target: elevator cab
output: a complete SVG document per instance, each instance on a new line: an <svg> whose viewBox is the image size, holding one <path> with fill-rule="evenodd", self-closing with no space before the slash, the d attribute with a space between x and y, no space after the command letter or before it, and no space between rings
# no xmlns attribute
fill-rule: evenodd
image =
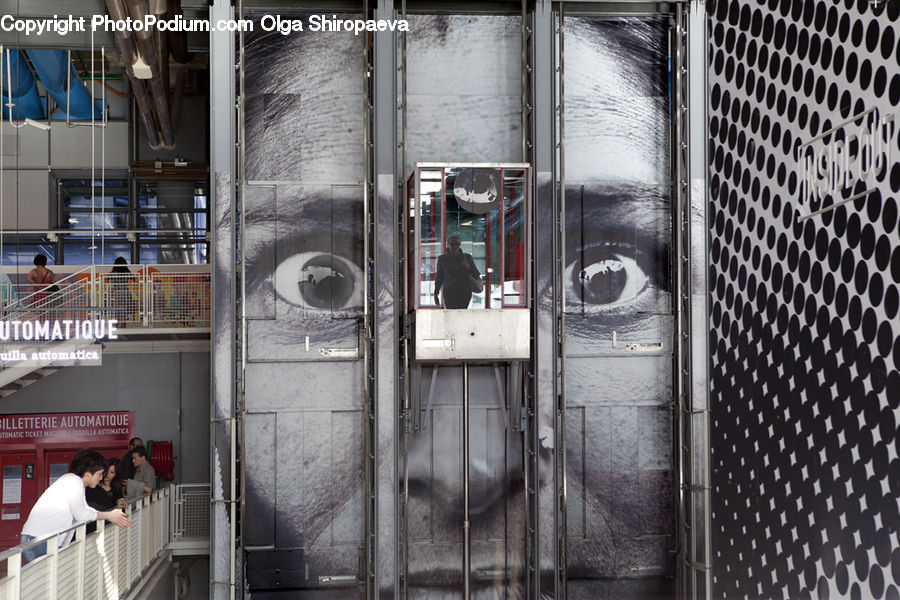
<svg viewBox="0 0 900 600"><path fill-rule="evenodd" d="M404 217L406 238L404 355L406 376L402 444L403 478L401 488L403 593L410 597L437 595L454 598L493 597L519 597L525 588L527 575L526 422L524 403L526 366L531 353L531 167L520 163L418 163L407 181Z"/></svg>
<svg viewBox="0 0 900 600"><path fill-rule="evenodd" d="M407 312L414 339L414 360L430 362L441 361L528 360L530 332L530 221L531 213L530 166L522 163L417 163L407 182Z"/></svg>

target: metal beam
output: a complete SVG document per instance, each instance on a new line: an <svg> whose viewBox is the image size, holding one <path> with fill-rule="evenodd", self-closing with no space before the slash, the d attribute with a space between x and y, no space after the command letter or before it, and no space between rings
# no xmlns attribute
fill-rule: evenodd
<svg viewBox="0 0 900 600"><path fill-rule="evenodd" d="M556 492L559 483L557 438L558 354L558 289L556 276L558 253L556 232L559 226L555 126L557 122L555 88L556 84L555 18L550 0L536 0L533 19L533 101L535 186L534 219L534 246L533 341L532 354L526 453L528 474L526 488L530 536L528 557L530 570L528 586L528 597L559 597L559 547L556 536L560 526L559 514L560 500ZM555 232L551 235L538 233Z"/></svg>
<svg viewBox="0 0 900 600"><path fill-rule="evenodd" d="M399 598L398 519L397 491L399 487L398 468L398 382L399 369L398 290L399 272L396 253L398 234L397 203L396 199L398 175L396 161L397 144L396 77L396 38L391 32L376 32L374 38L374 141L375 181L373 244L375 289L378 294L374 307L375 367L379 376L375 381L375 462L377 469L375 484L375 591L378 598ZM390 0L378 0L374 12L375 19L392 19L395 13Z"/></svg>
<svg viewBox="0 0 900 600"><path fill-rule="evenodd" d="M235 599L236 556L235 537L237 512L234 464L236 456L235 424L237 347L235 343L236 335L235 220L236 206L235 183L236 178L235 157L235 41L232 33L210 32L210 143L212 227L211 261L213 268L211 318L216 335L211 354L211 490L210 542L213 550L210 556L210 598L214 600ZM231 19L235 15L230 0L215 0L209 12L210 19Z"/></svg>

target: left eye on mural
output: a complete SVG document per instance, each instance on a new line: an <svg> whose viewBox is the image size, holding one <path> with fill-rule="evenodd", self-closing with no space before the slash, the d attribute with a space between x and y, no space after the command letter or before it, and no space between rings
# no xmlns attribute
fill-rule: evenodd
<svg viewBox="0 0 900 600"><path fill-rule="evenodd" d="M647 264L642 253L629 244L608 242L602 242L584 248L577 259L566 266L566 278L570 290L574 295L573 300L606 308L612 308L626 304L636 299L649 285L650 277L641 264Z"/></svg>
<svg viewBox="0 0 900 600"><path fill-rule="evenodd" d="M276 291L283 300L304 309L312 311L339 311L351 309L362 305L361 291L363 279L362 269L345 259L330 253L306 252L295 254L281 262L276 269L275 278Z"/></svg>

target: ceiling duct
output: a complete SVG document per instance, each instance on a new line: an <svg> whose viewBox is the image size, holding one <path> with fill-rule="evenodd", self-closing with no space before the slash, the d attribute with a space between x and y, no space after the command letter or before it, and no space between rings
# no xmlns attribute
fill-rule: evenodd
<svg viewBox="0 0 900 600"><path fill-rule="evenodd" d="M0 78L2 82L3 104L3 119L9 119L12 111L12 119L17 120L28 118L41 120L46 118L44 105L39 95L35 79L21 51L7 49L0 57Z"/></svg>
<svg viewBox="0 0 900 600"><path fill-rule="evenodd" d="M86 87L69 59L67 52L63 50L35 49L27 49L26 53L41 82L58 107L50 118L54 120L103 120L103 102L94 99Z"/></svg>
<svg viewBox="0 0 900 600"><path fill-rule="evenodd" d="M116 32L116 37L137 102L141 120L150 146L155 149L164 148L172 150L175 146L175 132L185 80L184 69L179 68L175 78L175 97L170 103L169 90L169 47L176 62L186 65L190 61L185 33L155 32L142 30L133 32ZM147 10L146 0L105 0L110 19L123 20L129 17L133 20L144 20ZM181 14L180 2L167 2L163 0L151 0L151 12L159 19L172 19L177 14Z"/></svg>

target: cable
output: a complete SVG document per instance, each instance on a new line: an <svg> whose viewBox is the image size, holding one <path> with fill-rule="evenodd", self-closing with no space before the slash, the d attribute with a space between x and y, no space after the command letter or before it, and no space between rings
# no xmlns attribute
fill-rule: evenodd
<svg viewBox="0 0 900 600"><path fill-rule="evenodd" d="M104 81L103 86L117 96L123 98L128 98L129 94L122 92L115 88L111 86Z"/></svg>

